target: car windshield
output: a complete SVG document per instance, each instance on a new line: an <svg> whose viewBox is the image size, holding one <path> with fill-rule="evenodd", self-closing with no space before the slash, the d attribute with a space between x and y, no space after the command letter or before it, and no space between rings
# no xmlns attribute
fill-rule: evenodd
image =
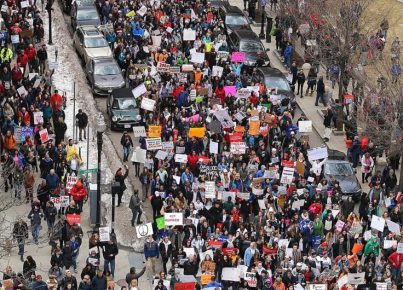
<svg viewBox="0 0 403 290"><path fill-rule="evenodd" d="M265 51L264 50L264 48L262 44L258 42L246 41L242 41L240 45L240 51L245 52L253 52L257 53Z"/></svg>
<svg viewBox="0 0 403 290"><path fill-rule="evenodd" d="M115 99L113 103L113 109L126 110L135 109L137 106L135 100L132 98L124 98L122 99Z"/></svg>
<svg viewBox="0 0 403 290"><path fill-rule="evenodd" d="M107 47L108 45L108 44L104 38L100 37L92 37L84 39L85 47L90 48L94 48Z"/></svg>
<svg viewBox="0 0 403 290"><path fill-rule="evenodd" d="M246 18L242 16L238 15L227 15L225 19L225 24L228 25L235 25L239 26L244 25L248 25L248 22Z"/></svg>
<svg viewBox="0 0 403 290"><path fill-rule="evenodd" d="M285 78L277 77L266 77L265 80L265 85L269 88L277 88L278 90L287 91L292 91L288 82Z"/></svg>
<svg viewBox="0 0 403 290"><path fill-rule="evenodd" d="M333 163L329 162L325 164L325 173L326 175L343 176L349 176L354 175L354 173L350 164L348 163Z"/></svg>
<svg viewBox="0 0 403 290"><path fill-rule="evenodd" d="M95 20L99 19L98 15L96 11L97 10L79 10L77 13L77 20L81 21L90 20Z"/></svg>
<svg viewBox="0 0 403 290"><path fill-rule="evenodd" d="M89 6L94 5L94 0L78 0L76 1L77 5L78 6Z"/></svg>
<svg viewBox="0 0 403 290"><path fill-rule="evenodd" d="M94 75L116 75L120 74L120 71L117 65L116 64L106 63L105 64L101 64L95 65Z"/></svg>

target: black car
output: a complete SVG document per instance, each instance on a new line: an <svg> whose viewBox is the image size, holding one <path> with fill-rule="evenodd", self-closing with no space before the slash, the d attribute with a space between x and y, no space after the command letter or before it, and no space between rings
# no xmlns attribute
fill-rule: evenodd
<svg viewBox="0 0 403 290"><path fill-rule="evenodd" d="M71 25L74 31L75 31L77 27L90 25L91 26L97 26L101 25L101 23L98 12L95 6L93 5L88 7L83 7L79 6L76 8L72 8L71 15Z"/></svg>
<svg viewBox="0 0 403 290"><path fill-rule="evenodd" d="M257 35L253 31L249 30L234 30L229 36L228 42L231 52L244 52L246 56L246 60L244 63L244 69L251 71L254 67L269 66L270 64L270 60L266 52L270 49L265 49L265 48Z"/></svg>
<svg viewBox="0 0 403 290"><path fill-rule="evenodd" d="M130 89L126 88L120 88L112 91L109 95L107 99L107 114L108 114L112 130L121 129L129 129L141 123L141 118L140 111L137 104L135 99Z"/></svg>
<svg viewBox="0 0 403 290"><path fill-rule="evenodd" d="M231 34L234 30L243 30L241 29L251 30L250 24L248 19L245 16L241 9L236 6L224 5L222 5L219 9L219 15L224 24L226 31L227 35Z"/></svg>
<svg viewBox="0 0 403 290"><path fill-rule="evenodd" d="M361 186L355 174L355 170L353 169L351 164L347 160L333 159L328 159L324 164L324 174L325 178L329 180L333 176L339 183L341 190L343 194L343 198L348 198L346 197L352 196L353 200L357 201L361 198L362 190Z"/></svg>
<svg viewBox="0 0 403 290"><path fill-rule="evenodd" d="M78 0L74 1L70 0L60 0L61 4L62 11L68 14L70 14L73 9L77 9L77 7L90 7L94 6L95 2L94 0Z"/></svg>
<svg viewBox="0 0 403 290"><path fill-rule="evenodd" d="M284 98L288 98L294 101L294 94L289 82L281 71L275 68L267 67L261 67L256 70L256 73L261 81L265 84L268 90L273 89L277 89L277 94Z"/></svg>

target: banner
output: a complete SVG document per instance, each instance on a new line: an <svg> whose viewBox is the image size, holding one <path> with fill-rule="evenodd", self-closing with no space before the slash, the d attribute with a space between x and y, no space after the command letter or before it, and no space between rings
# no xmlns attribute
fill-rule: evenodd
<svg viewBox="0 0 403 290"><path fill-rule="evenodd" d="M162 145L161 138L147 138L146 140L146 144L147 150L155 150L162 149Z"/></svg>
<svg viewBox="0 0 403 290"><path fill-rule="evenodd" d="M150 125L148 128L148 137L152 138L156 138L161 137L162 127L158 125Z"/></svg>
<svg viewBox="0 0 403 290"><path fill-rule="evenodd" d="M164 217L165 226L170 226L183 225L183 213L166 213L165 212Z"/></svg>
<svg viewBox="0 0 403 290"><path fill-rule="evenodd" d="M205 128L203 127L199 127L201 128L189 128L188 138L189 136L189 138L193 137L202 138L205 136Z"/></svg>

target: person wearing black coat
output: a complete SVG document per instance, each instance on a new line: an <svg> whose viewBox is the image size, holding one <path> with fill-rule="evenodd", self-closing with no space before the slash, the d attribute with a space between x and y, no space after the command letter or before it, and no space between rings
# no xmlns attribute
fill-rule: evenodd
<svg viewBox="0 0 403 290"><path fill-rule="evenodd" d="M129 172L128 166L126 164L125 167L125 171L124 175L123 172L122 168L119 168L116 173L115 176L115 180L117 183L118 181L120 185L118 195L118 204L117 206L119 207L122 201L122 197L124 192L126 189L125 180L128 176Z"/></svg>
<svg viewBox="0 0 403 290"><path fill-rule="evenodd" d="M96 276L92 279L91 288L93 290L106 290L107 288L107 280L105 275L104 275L102 270L98 270L98 272Z"/></svg>
<svg viewBox="0 0 403 290"><path fill-rule="evenodd" d="M160 241L159 248L160 254L162 258L163 268L165 273L167 273L167 270L166 265L168 261L172 256L173 248L171 241L170 241L168 236L165 236L161 242Z"/></svg>
<svg viewBox="0 0 403 290"><path fill-rule="evenodd" d="M326 107L326 103L324 98L325 90L325 85L323 79L323 77L321 76L318 81L317 86L317 94L315 104L315 106L318 106L319 99L322 102L325 107Z"/></svg>
<svg viewBox="0 0 403 290"><path fill-rule="evenodd" d="M113 240L111 240L104 244L103 248L104 266L104 270L106 271L110 270L111 275L114 276L115 270L115 258L118 254L119 253L117 245Z"/></svg>
<svg viewBox="0 0 403 290"><path fill-rule="evenodd" d="M60 285L60 289L66 289L67 284L71 284L73 289L77 289L78 284L77 283L77 279L73 276L71 271L70 270L66 270L65 272L65 276L64 277L61 281Z"/></svg>
<svg viewBox="0 0 403 290"><path fill-rule="evenodd" d="M330 136L332 131L331 128L331 124L333 117L333 112L331 108L328 108L325 114L323 124L325 127L324 138L323 138L325 142L328 142L330 140Z"/></svg>
<svg viewBox="0 0 403 290"><path fill-rule="evenodd" d="M56 137L55 144L57 145L61 143L64 139L65 133L67 130L67 126L64 121L64 118L59 118L58 122L55 123L55 133Z"/></svg>
<svg viewBox="0 0 403 290"><path fill-rule="evenodd" d="M64 247L63 250L63 264L66 269L69 269L73 264L73 252L70 246L70 243L66 242Z"/></svg>
<svg viewBox="0 0 403 290"><path fill-rule="evenodd" d="M304 73L302 69L297 73L297 95L300 94L301 96L302 99L303 97L303 88L306 78Z"/></svg>
<svg viewBox="0 0 403 290"><path fill-rule="evenodd" d="M198 272L199 266L199 264L195 256L192 257L190 256L188 261L185 262L184 267L184 275L191 275L196 276Z"/></svg>
<svg viewBox="0 0 403 290"><path fill-rule="evenodd" d="M82 141L82 133L84 133L84 139L86 139L86 128L88 124L88 118L87 114L82 111L82 109L79 109L78 114L76 114L76 117L77 125L79 128L79 141Z"/></svg>

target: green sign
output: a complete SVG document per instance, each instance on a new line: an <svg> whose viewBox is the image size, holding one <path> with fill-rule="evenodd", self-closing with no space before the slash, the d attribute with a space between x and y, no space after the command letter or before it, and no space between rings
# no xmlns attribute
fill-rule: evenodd
<svg viewBox="0 0 403 290"><path fill-rule="evenodd" d="M79 170L79 174L94 173L98 172L97 171L97 168L90 168L92 169L84 170Z"/></svg>
<svg viewBox="0 0 403 290"><path fill-rule="evenodd" d="M165 229L165 220L164 216L157 218L156 220L157 228L160 229L158 230Z"/></svg>

